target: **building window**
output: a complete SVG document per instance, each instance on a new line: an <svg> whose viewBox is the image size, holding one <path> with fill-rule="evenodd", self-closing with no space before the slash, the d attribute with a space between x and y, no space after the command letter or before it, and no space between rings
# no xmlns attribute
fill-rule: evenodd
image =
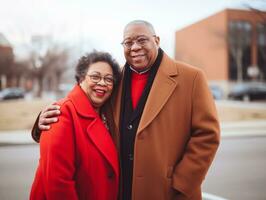
<svg viewBox="0 0 266 200"><path fill-rule="evenodd" d="M235 81L239 81L239 82L247 80L249 80L249 75L248 77L247 70L248 68L251 64L251 41L252 27L250 23L246 21L231 21L229 22L228 33L229 63L229 79Z"/></svg>
<svg viewBox="0 0 266 200"><path fill-rule="evenodd" d="M259 72L259 80L264 81L266 80L266 23L258 23L256 29L257 27L257 57Z"/></svg>

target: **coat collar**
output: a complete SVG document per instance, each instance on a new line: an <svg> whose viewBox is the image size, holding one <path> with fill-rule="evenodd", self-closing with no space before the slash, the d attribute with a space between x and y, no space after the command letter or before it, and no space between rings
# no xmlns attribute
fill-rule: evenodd
<svg viewBox="0 0 266 200"><path fill-rule="evenodd" d="M73 103L77 112L82 116L92 118L96 118L97 114L93 107L92 106L86 94L85 93L78 84L69 92L68 97Z"/></svg>
<svg viewBox="0 0 266 200"><path fill-rule="evenodd" d="M154 80L153 84L146 102L142 115L138 128L137 133L138 134L153 121L153 120L161 110L175 89L177 87L178 83L177 79L175 78L179 73L178 69L175 65L174 61L170 58L164 53L162 61Z"/></svg>
<svg viewBox="0 0 266 200"><path fill-rule="evenodd" d="M140 122L138 127L137 134L143 130L144 128L148 126L157 115L163 107L174 90L178 86L178 81L175 77L179 75L179 69L175 66L175 62L164 53L163 58L156 75L152 86L145 105ZM116 97L113 102L114 110L114 120L117 132L119 133L119 121L121 105L122 85L124 76L123 75L118 89ZM119 139L119 134L117 136Z"/></svg>

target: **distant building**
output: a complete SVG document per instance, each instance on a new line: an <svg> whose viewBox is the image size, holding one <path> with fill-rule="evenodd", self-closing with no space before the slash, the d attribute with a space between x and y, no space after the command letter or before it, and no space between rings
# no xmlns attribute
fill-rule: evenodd
<svg viewBox="0 0 266 200"><path fill-rule="evenodd" d="M10 43L2 33L0 33L0 90L5 89L3 88L18 87L23 88L27 90L27 91L31 90L32 86L32 78L26 74L30 71L28 71L27 62L25 61L17 61L15 56L14 54L14 50L11 44Z"/></svg>
<svg viewBox="0 0 266 200"><path fill-rule="evenodd" d="M6 87L10 84L11 80L8 78L10 77L9 68L12 66L14 59L13 49L11 45L4 35L1 32L0 34L0 90Z"/></svg>
<svg viewBox="0 0 266 200"><path fill-rule="evenodd" d="M1 32L0 35L0 46L3 47L11 47L11 44L9 42Z"/></svg>
<svg viewBox="0 0 266 200"><path fill-rule="evenodd" d="M175 58L199 67L205 71L208 79L211 83L217 83L226 88L229 84L227 83L243 82L254 80L266 82L266 12L230 9L226 9L189 26L183 29L176 31L175 36Z"/></svg>

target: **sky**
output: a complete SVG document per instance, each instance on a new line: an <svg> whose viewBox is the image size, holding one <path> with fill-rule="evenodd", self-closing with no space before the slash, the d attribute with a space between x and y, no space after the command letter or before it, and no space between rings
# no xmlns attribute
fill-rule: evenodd
<svg viewBox="0 0 266 200"><path fill-rule="evenodd" d="M122 44L120 44L123 38L123 27L129 22L136 19L141 19L146 20L153 24L157 35L162 39L160 45L165 52L172 57L174 56L174 32L226 8L243 8L247 4L265 10L266 4L266 0L187 0L183 1L179 0L96 0L93 1L89 0L0 0L0 33L3 33L14 48L15 52L18 56L23 54L33 35L40 35L50 37L54 42L69 46L78 45L79 54L95 49L109 52L118 60L121 65L124 61Z"/></svg>

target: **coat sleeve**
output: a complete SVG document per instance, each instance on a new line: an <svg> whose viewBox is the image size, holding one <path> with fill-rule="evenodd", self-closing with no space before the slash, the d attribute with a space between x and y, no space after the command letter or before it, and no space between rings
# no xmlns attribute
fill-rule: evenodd
<svg viewBox="0 0 266 200"><path fill-rule="evenodd" d="M185 196L190 197L196 189L200 188L200 186L212 162L218 147L220 139L220 131L218 119L216 110L212 95L209 90L206 79L202 71L198 71L195 77L193 85L192 98L192 105L191 128L190 137L184 151L184 155L182 159L175 168L173 176L173 187L177 190L184 194Z"/></svg>
<svg viewBox="0 0 266 200"><path fill-rule="evenodd" d="M36 119L32 129L31 131L31 135L34 141L38 143L39 143L40 138L41 134L41 132L39 128L38 127L39 118L41 113L40 112Z"/></svg>
<svg viewBox="0 0 266 200"><path fill-rule="evenodd" d="M71 110L68 106L64 105L61 108L61 114L57 123L54 123L49 131L43 131L41 137L40 141L41 155L41 166L43 170L44 185L45 191L47 195L47 199L52 200L64 199L65 200L78 200L77 193L75 187L75 181L74 177L75 171L75 139L74 134L73 121L71 113Z"/></svg>

